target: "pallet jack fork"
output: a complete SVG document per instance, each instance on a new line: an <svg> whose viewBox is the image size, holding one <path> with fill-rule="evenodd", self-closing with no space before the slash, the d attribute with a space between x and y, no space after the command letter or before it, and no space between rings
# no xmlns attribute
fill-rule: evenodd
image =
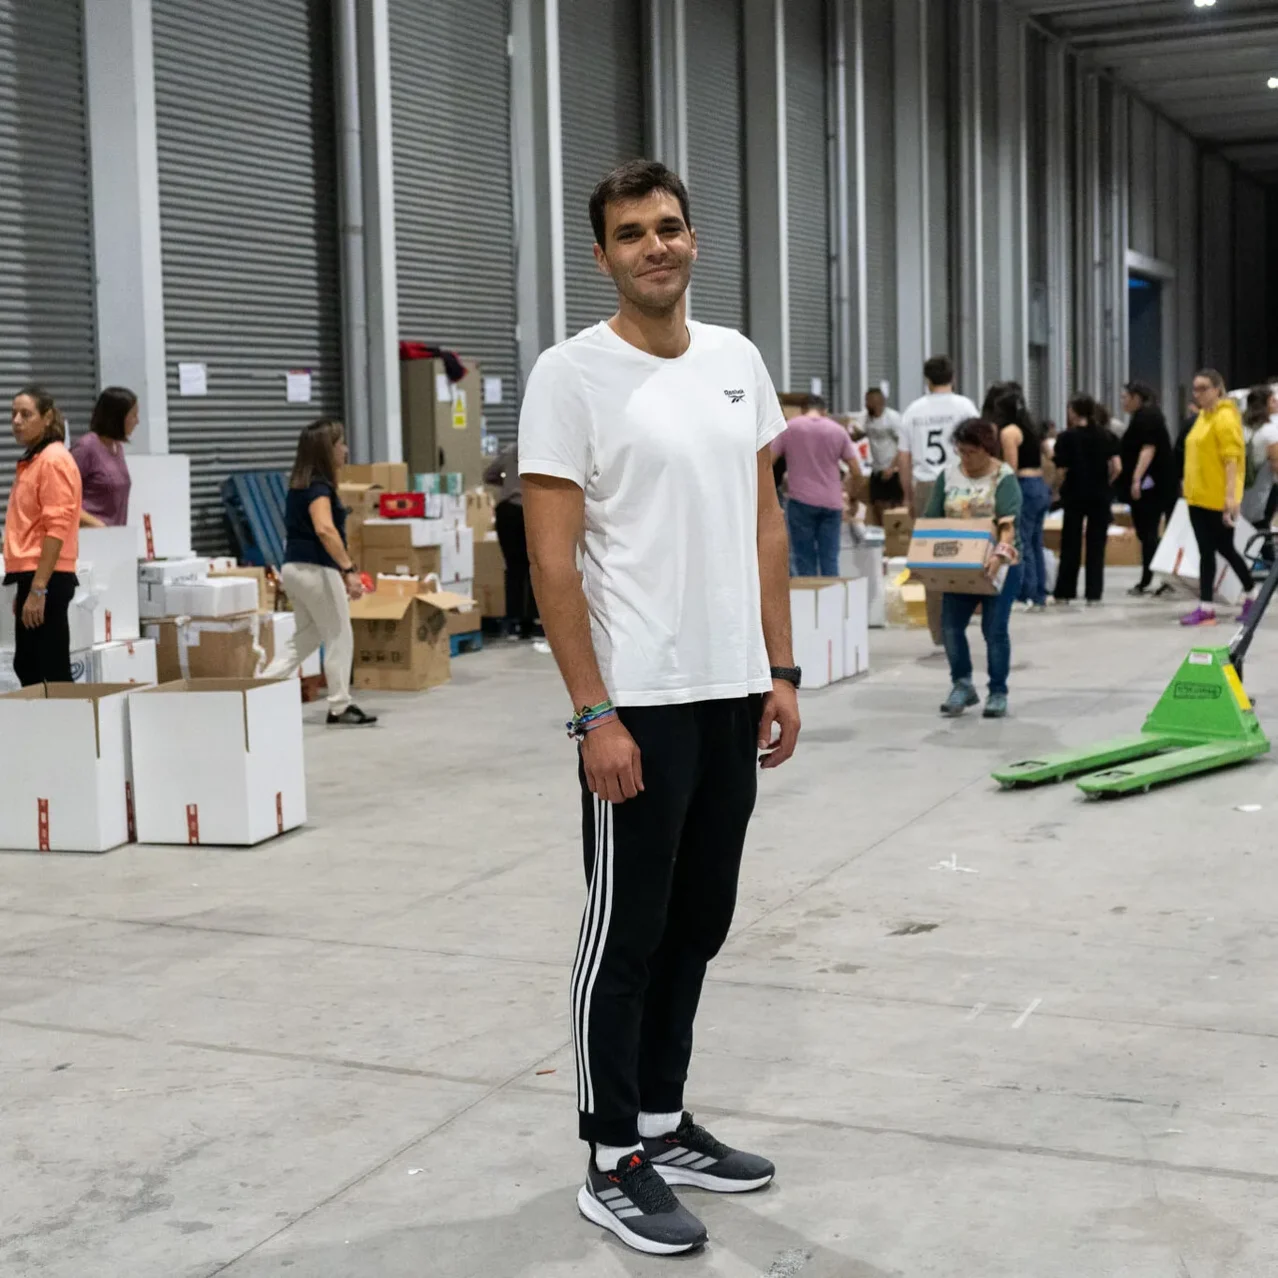
<svg viewBox="0 0 1278 1278"><path fill-rule="evenodd" d="M1270 570L1249 618L1228 646L1193 648L1145 722L1140 733L1072 751L1014 762L992 774L1004 789L1040 785L1078 776L1078 788L1091 797L1115 797L1149 790L1152 786L1237 764L1267 752L1271 749L1242 683L1243 663L1257 628L1278 586L1278 571ZM1278 531L1263 531L1248 543L1248 556L1257 542L1271 544Z"/></svg>

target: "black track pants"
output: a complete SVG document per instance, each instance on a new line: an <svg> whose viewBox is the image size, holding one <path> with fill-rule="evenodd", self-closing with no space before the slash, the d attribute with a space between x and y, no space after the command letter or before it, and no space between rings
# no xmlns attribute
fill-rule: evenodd
<svg viewBox="0 0 1278 1278"><path fill-rule="evenodd" d="M601 801L587 790L582 770L584 860L589 890L570 987L582 1140L624 1147L638 1142L638 1111L663 1113L681 1111L693 1037L693 1026L707 965L726 940L734 910L744 839L756 798L760 696L680 705L623 709L620 717L640 748L645 790L620 806Z"/></svg>

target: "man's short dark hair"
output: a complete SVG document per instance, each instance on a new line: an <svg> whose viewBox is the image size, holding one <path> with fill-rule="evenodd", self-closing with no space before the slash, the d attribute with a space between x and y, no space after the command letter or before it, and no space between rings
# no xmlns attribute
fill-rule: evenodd
<svg viewBox="0 0 1278 1278"><path fill-rule="evenodd" d="M885 395L881 387L877 386L872 386L866 389L866 396L875 395L885 399Z"/></svg>
<svg viewBox="0 0 1278 1278"><path fill-rule="evenodd" d="M824 414L827 410L828 406L823 397L816 395L809 395L806 399L805 411L809 413Z"/></svg>
<svg viewBox="0 0 1278 1278"><path fill-rule="evenodd" d="M687 189L681 178L662 163L640 159L631 161L616 168L601 180L592 193L589 203L590 218L596 240L600 247L606 249L606 209L609 204L622 201L641 199L656 191L666 192L678 199L685 224L691 229L690 205Z"/></svg>
<svg viewBox="0 0 1278 1278"><path fill-rule="evenodd" d="M952 385L955 377L954 367L952 359L946 355L939 355L929 358L924 365L924 376L928 383L934 386Z"/></svg>

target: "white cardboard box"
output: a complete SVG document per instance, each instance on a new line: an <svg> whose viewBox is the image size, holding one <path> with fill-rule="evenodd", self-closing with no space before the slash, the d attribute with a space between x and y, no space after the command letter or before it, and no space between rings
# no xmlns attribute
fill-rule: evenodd
<svg viewBox="0 0 1278 1278"><path fill-rule="evenodd" d="M215 618L257 611L259 600L258 584L254 578L220 577L186 583L177 583L165 587L165 602L169 610L167 615Z"/></svg>
<svg viewBox="0 0 1278 1278"><path fill-rule="evenodd" d="M80 557L93 566L93 589L99 598L94 613L95 644L140 638L138 571L135 533L127 527L81 528L79 536Z"/></svg>
<svg viewBox="0 0 1278 1278"><path fill-rule="evenodd" d="M867 672L869 668L869 616L870 580L864 577L845 580L845 610L843 631L844 647L844 675L850 677ZM880 577L880 595L882 583Z"/></svg>
<svg viewBox="0 0 1278 1278"><path fill-rule="evenodd" d="M1151 565L1153 572L1164 576L1190 593L1198 594L1200 558L1186 503L1183 499L1177 503ZM1243 594L1241 582L1226 562L1217 555L1217 576L1214 591L1216 601L1226 604L1236 604ZM1240 555L1245 556L1247 543L1256 531L1245 519L1239 518L1234 534L1234 543Z"/></svg>
<svg viewBox="0 0 1278 1278"><path fill-rule="evenodd" d="M131 483L128 524L135 530L137 559L189 557L191 550L190 458L179 454L152 455L131 453L128 460Z"/></svg>
<svg viewBox="0 0 1278 1278"><path fill-rule="evenodd" d="M137 576L139 583L150 584L171 584L204 580L208 578L212 562L206 558L190 555L176 558L141 562L137 564Z"/></svg>
<svg viewBox="0 0 1278 1278"><path fill-rule="evenodd" d="M302 664L299 673L301 677L309 678L319 676L323 673L322 656L322 650L316 650Z"/></svg>
<svg viewBox="0 0 1278 1278"><path fill-rule="evenodd" d="M87 650L71 654L73 680L78 683L104 684L154 685L157 681L157 653L154 639L140 639L95 645Z"/></svg>
<svg viewBox="0 0 1278 1278"><path fill-rule="evenodd" d="M71 652L91 648L96 641L97 623L94 615L100 603L95 587L93 565L78 560L76 572L79 583L68 611L68 622Z"/></svg>
<svg viewBox="0 0 1278 1278"><path fill-rule="evenodd" d="M0 586L0 650L11 650L15 645L15 623L14 606L16 599L17 585Z"/></svg>
<svg viewBox="0 0 1278 1278"><path fill-rule="evenodd" d="M791 581L790 593L793 645L796 663L803 670L803 688L818 689L845 678L845 656L844 625L847 597L846 584L842 579L798 578Z"/></svg>
<svg viewBox="0 0 1278 1278"><path fill-rule="evenodd" d="M264 670L281 652L284 644L296 634L296 615L291 612L276 612L261 615L259 619L258 643L265 653ZM299 677L300 669L294 672L294 677Z"/></svg>
<svg viewBox="0 0 1278 1278"><path fill-rule="evenodd" d="M0 848L101 853L130 840L130 761L128 687L96 684L53 684L36 686L0 696Z"/></svg>
<svg viewBox="0 0 1278 1278"><path fill-rule="evenodd" d="M306 822L301 704L295 683L286 681L241 680L187 680L132 694L130 708L138 838L146 843L251 846Z"/></svg>

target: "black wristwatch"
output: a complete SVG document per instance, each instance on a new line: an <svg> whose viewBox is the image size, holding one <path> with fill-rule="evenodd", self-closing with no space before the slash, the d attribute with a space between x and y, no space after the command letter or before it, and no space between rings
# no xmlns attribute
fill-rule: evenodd
<svg viewBox="0 0 1278 1278"><path fill-rule="evenodd" d="M771 667L770 673L773 680L781 680L792 684L797 689L801 687L802 673L801 668L795 667L790 668L784 667Z"/></svg>

